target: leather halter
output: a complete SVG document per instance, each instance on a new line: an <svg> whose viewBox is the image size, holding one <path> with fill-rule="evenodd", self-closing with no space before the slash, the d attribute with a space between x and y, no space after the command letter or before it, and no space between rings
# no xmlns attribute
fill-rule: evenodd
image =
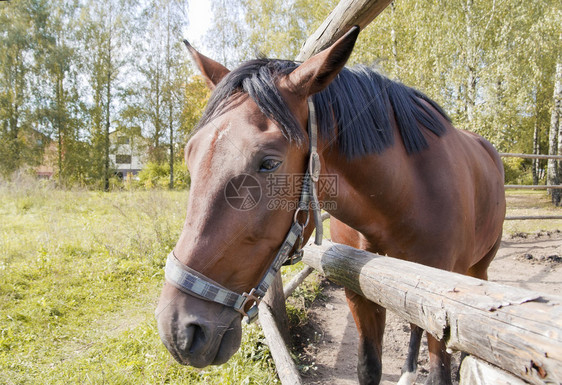
<svg viewBox="0 0 562 385"><path fill-rule="evenodd" d="M258 315L258 306L282 265L298 263L302 258L303 234L305 228L309 221L309 209L312 209L316 230L315 243L319 246L322 242L322 222L316 187L319 177L321 165L317 150L318 132L316 115L314 105L310 97L308 103L309 110L308 129L310 146L309 151L309 163L304 176L299 204L295 212L293 223L275 258L258 285L248 293L238 294L224 287L198 272L183 264L177 259L172 251L168 256L165 268L165 277L172 285L183 292L233 308L247 318L248 323L254 322ZM299 215L302 211L305 215L305 223L299 222ZM248 312L244 310L247 304L254 302ZM296 244L296 250L289 258L289 253L294 249Z"/></svg>

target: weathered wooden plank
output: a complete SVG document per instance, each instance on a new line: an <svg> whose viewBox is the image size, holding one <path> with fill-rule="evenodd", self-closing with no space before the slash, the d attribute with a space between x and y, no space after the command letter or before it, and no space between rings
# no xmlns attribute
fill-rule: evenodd
<svg viewBox="0 0 562 385"><path fill-rule="evenodd" d="M285 385L298 385L302 384L300 375L292 359L286 344L278 328L275 320L270 308L265 303L261 303L259 307L259 316L260 322L274 361L281 383Z"/></svg>
<svg viewBox="0 0 562 385"><path fill-rule="evenodd" d="M505 185L504 188L507 189L562 189L562 185Z"/></svg>
<svg viewBox="0 0 562 385"><path fill-rule="evenodd" d="M372 0L368 1L360 0L342 0L326 20L312 36L307 39L297 59L303 61L333 43L354 25L364 27L369 24L392 0ZM275 340L269 340L274 337L271 331L274 325L277 333L287 341L288 329L288 319L284 303L285 297L281 283L277 286L277 282L282 282L278 273L275 284L269 290L260 308L260 318L262 318L262 327L265 318L266 325L271 322L271 327L265 326L264 331L283 384L300 384L300 378L294 364L287 361L288 353L286 346L280 344ZM261 308L267 309L269 304L273 308L266 311ZM284 365L283 369L278 365ZM278 362L276 356L280 357ZM274 314L270 314L272 309Z"/></svg>
<svg viewBox="0 0 562 385"><path fill-rule="evenodd" d="M562 219L562 215L543 215L541 216L507 216L506 215L505 220L533 220Z"/></svg>
<svg viewBox="0 0 562 385"><path fill-rule="evenodd" d="M279 271L276 276L263 299L262 304L267 305L275 320L278 331L287 345L290 345L289 324L285 303L285 298L281 274Z"/></svg>
<svg viewBox="0 0 562 385"><path fill-rule="evenodd" d="M347 287L382 305L423 328L433 335L446 341L448 348L466 352L505 370L522 379L533 384L562 383L562 297L548 295L480 280L388 257L379 256L343 245L326 242L323 246L306 246L303 261L325 275L331 280Z"/></svg>
<svg viewBox="0 0 562 385"><path fill-rule="evenodd" d="M515 157L531 159L553 159L562 160L562 155L551 155L533 154L511 153L500 153L499 155L502 157Z"/></svg>
<svg viewBox="0 0 562 385"><path fill-rule="evenodd" d="M352 26L357 25L362 29L368 25L372 20L390 4L392 0L342 0L330 14L317 30L307 39L297 58L298 61L303 61L326 48L347 32Z"/></svg>
<svg viewBox="0 0 562 385"><path fill-rule="evenodd" d="M459 385L487 385L491 384L498 385L524 385L527 383L502 370L476 358L471 356L468 356L463 360L460 371L460 380Z"/></svg>
<svg viewBox="0 0 562 385"><path fill-rule="evenodd" d="M306 266L284 287L284 291L283 289L285 299L286 299L290 296L291 296L294 291L314 270L311 266Z"/></svg>

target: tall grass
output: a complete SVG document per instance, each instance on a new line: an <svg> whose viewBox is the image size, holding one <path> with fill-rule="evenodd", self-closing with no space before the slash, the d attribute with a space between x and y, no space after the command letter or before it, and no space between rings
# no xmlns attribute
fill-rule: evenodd
<svg viewBox="0 0 562 385"><path fill-rule="evenodd" d="M278 382L262 332L255 326L246 327L242 348L227 364L202 370L185 367L176 363L160 342L155 324L154 311L162 283L165 258L179 236L185 214L187 193L162 191L100 193L83 191L61 191L34 185L0 188L0 384L62 384L75 383L98 384L166 383L213 384L269 384Z"/></svg>
<svg viewBox="0 0 562 385"><path fill-rule="evenodd" d="M174 361L159 340L153 314L163 279L163 269L165 258L177 239L183 223L187 201L187 192L151 191L128 191L105 193L82 191L60 191L35 182L0 186L0 384L66 384L70 383L103 384L161 383L182 384L270 384L278 382L270 355L259 327L253 325L245 328L242 347L226 365L199 370L182 366ZM545 193L538 191L509 191L508 196L508 213L512 215L537 215L541 213L561 213L562 209L552 207ZM308 288L289 301L289 313L294 323L306 322L306 311L302 310L318 293L317 283L309 281ZM506 234L562 229L562 221L506 221ZM288 280L296 268L284 269L284 278Z"/></svg>

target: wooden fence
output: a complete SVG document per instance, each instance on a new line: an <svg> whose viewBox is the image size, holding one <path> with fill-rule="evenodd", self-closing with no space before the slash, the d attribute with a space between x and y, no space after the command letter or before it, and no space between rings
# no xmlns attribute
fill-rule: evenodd
<svg viewBox="0 0 562 385"><path fill-rule="evenodd" d="M551 155L531 154L509 153L500 153L500 157L514 157L532 159L549 159L562 160L562 155ZM540 215L536 216L506 216L505 220L549 220L562 219L562 215ZM508 189L562 189L562 185L505 185L504 187Z"/></svg>
<svg viewBox="0 0 562 385"><path fill-rule="evenodd" d="M500 153L501 158L509 157L513 157L531 159L549 159L562 160L562 155L550 155L532 154L510 153ZM505 185L506 190L509 188L514 189L562 189L562 185Z"/></svg>
<svg viewBox="0 0 562 385"><path fill-rule="evenodd" d="M385 257L347 246L326 241L323 246L307 245L303 260L308 266L289 283L285 292L287 296L314 268L332 281L348 288L392 311L408 321L418 325L437 338L445 339L448 349L470 353L470 359L463 361L461 368L461 384L490 384L490 378L494 378L493 384L562 384L562 297L545 294L477 279L389 257ZM260 310L261 323L283 384L301 384L300 377L267 305L261 304Z"/></svg>
<svg viewBox="0 0 562 385"><path fill-rule="evenodd" d="M390 4L392 0L341 0L336 7L322 24L306 41L297 58L300 61L304 61L336 41L348 31L353 25L358 25L362 28L366 27L372 20ZM298 372L293 363L285 344L288 340L288 321L284 301L285 297L281 280L281 276L279 272L273 284L269 289L267 294L259 307L261 323L272 353L280 378L284 384L297 385L301 383Z"/></svg>

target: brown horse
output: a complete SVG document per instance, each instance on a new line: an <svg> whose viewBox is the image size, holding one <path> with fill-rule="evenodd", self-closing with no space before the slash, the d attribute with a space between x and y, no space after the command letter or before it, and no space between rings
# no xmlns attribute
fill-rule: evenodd
<svg viewBox="0 0 562 385"><path fill-rule="evenodd" d="M193 59L214 91L196 132L186 145L185 156L192 182L184 227L170 260L171 267L156 311L159 331L163 342L178 362L198 367L224 363L240 347L242 314L246 314L253 300L260 298L251 289L259 286L282 250L293 247L284 237L297 224L295 209L299 207L300 185L284 183L292 176L304 174L309 157L309 106L306 99L312 99L318 118L318 151L322 170L318 183L335 181L337 191L319 188L319 202L331 215L331 240L365 250L485 279L487 268L499 246L505 209L502 164L494 148L480 136L455 129L441 109L422 93L387 79L364 67L344 68L359 32L354 28L331 47L300 64L288 61L260 59L245 63L232 72L188 46ZM358 373L361 384L379 384L382 372L381 358L386 309L346 289L346 296L360 335ZM450 357L441 342L429 335L430 371L427 384L451 384ZM413 325L408 360L403 368L402 384L413 381L422 330ZM305 228L305 238L310 235L314 227L312 222ZM189 289L179 282L181 278L190 282ZM231 304L224 298L233 296Z"/></svg>

